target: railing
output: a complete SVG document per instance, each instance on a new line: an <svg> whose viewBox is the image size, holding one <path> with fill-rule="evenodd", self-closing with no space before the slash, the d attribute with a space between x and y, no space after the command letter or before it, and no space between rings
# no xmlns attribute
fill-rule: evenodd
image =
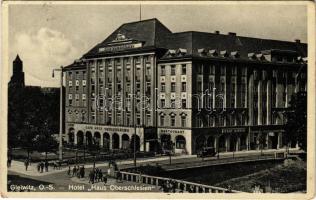
<svg viewBox="0 0 316 200"><path fill-rule="evenodd" d="M205 167L215 165L219 165L235 163L246 162L251 162L269 160L280 160L285 159L286 156L285 156L284 152L280 153L269 154L259 155L254 155L242 157L233 157L235 158L230 157L226 157L219 159L213 158L209 160L207 160L191 163L193 162L187 163L183 162L177 163L175 162L171 165L160 165L168 171L173 170L185 169L192 168Z"/></svg>
<svg viewBox="0 0 316 200"><path fill-rule="evenodd" d="M175 190L178 191L184 192L201 193L235 193L240 192L240 191L223 188L212 186L196 183L180 180L154 176L139 174L124 171L120 171L122 180L133 182L143 183L145 184L154 185L158 187L163 185L166 181L173 181L175 184Z"/></svg>

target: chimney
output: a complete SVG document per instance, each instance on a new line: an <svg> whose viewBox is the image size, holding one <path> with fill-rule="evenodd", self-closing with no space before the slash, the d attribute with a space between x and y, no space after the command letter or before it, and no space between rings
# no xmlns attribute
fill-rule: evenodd
<svg viewBox="0 0 316 200"><path fill-rule="evenodd" d="M220 34L220 31L217 30L213 33L217 34Z"/></svg>
<svg viewBox="0 0 316 200"><path fill-rule="evenodd" d="M234 32L228 32L228 35L235 36L236 36L236 33Z"/></svg>
<svg viewBox="0 0 316 200"><path fill-rule="evenodd" d="M296 44L297 43L300 43L300 40L299 39L295 39Z"/></svg>

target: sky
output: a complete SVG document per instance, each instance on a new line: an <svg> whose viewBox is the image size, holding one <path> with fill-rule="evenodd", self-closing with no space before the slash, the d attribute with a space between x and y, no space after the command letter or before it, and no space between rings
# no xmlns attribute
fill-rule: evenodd
<svg viewBox="0 0 316 200"><path fill-rule="evenodd" d="M98 43L102 41L123 23L138 21L140 17L138 4L113 5L109 4L93 5L69 5L53 4L21 5L9 5L9 60L11 64L18 53L23 61L26 85L38 85L47 87L52 86L56 88L59 84L59 77L52 78L52 69L70 64L81 56ZM239 35L243 36L292 41L299 39L303 42L307 42L307 19L306 6L269 4L261 5L246 5L208 4L200 5L194 4L184 5L174 4L152 4L142 4L142 19L156 18L173 32L195 31L213 32L218 29L221 33L235 32ZM10 77L13 70L10 69Z"/></svg>

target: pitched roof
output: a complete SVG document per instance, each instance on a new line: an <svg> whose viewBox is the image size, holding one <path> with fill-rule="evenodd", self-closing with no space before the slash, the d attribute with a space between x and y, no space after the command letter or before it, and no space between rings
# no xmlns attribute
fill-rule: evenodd
<svg viewBox="0 0 316 200"><path fill-rule="evenodd" d="M234 33L225 34L221 34L218 32L213 33L192 31L173 33L158 20L155 18L136 22L124 23L104 40L95 46L81 58L88 58L102 56L106 56L114 54L121 54L133 52L138 52L151 51L157 49L163 50L166 54L159 59L161 60L172 59L168 54L170 49L176 52L180 49L182 49L181 57L201 56L208 53L213 55L220 54L220 52L225 51L225 56L241 59L249 59L249 53L260 54L266 51L275 51L293 53L298 54L298 56L305 57L307 56L307 44L298 42L283 41L239 36ZM138 43L136 42L143 44L136 47L130 48L115 48L114 50L100 51L100 48L109 47L119 47L123 42ZM233 55L230 53L235 52Z"/></svg>
<svg viewBox="0 0 316 200"><path fill-rule="evenodd" d="M169 49L175 49L182 48L187 49L187 56L200 56L199 49L212 50L217 50L217 52L226 50L229 55L232 52L238 52L241 58L248 58L248 53L261 53L262 51L277 50L291 51L296 52L300 55L304 57L307 55L307 45L303 43L266 39L238 36L231 34L226 35L213 33L201 32L190 31L186 32L175 33L167 37L166 42L166 47ZM161 59L167 59L166 55Z"/></svg>
<svg viewBox="0 0 316 200"><path fill-rule="evenodd" d="M103 41L92 48L89 52L84 55L84 57L97 55L100 54L99 52L99 48L107 46L111 43L116 40L116 39L119 33L120 34L129 39L137 41L143 42L143 46L139 48L158 47L156 48L160 47L163 42L165 36L172 33L171 32L171 31L162 24L158 19L154 18L155 19L150 19L141 21L126 23L122 25L118 28Z"/></svg>
<svg viewBox="0 0 316 200"><path fill-rule="evenodd" d="M18 53L14 61L15 62L22 62L22 61L19 56Z"/></svg>

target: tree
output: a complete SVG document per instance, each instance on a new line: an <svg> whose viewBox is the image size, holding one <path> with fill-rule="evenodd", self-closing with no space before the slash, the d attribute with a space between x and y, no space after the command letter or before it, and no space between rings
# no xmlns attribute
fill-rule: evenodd
<svg viewBox="0 0 316 200"><path fill-rule="evenodd" d="M50 152L56 152L58 145L58 144L55 138L52 136L51 131L47 122L44 122L40 129L39 133L35 138L35 149L39 152L44 152L45 154L45 160L47 160L47 154Z"/></svg>
<svg viewBox="0 0 316 200"><path fill-rule="evenodd" d="M292 96L290 103L289 112L288 110L285 114L286 118L285 131L286 136L285 139L287 143L287 147L291 141L297 141L300 148L305 151L307 150L307 96L306 92L298 92Z"/></svg>

